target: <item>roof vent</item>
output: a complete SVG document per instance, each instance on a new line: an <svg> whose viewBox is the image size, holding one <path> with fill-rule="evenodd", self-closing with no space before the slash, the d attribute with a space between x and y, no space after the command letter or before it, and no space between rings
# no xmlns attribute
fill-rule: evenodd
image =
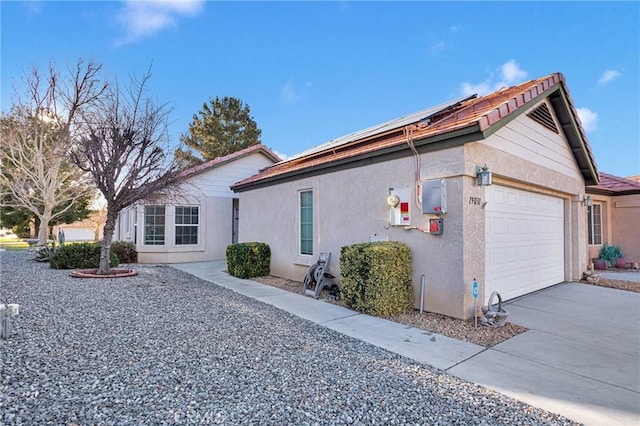
<svg viewBox="0 0 640 426"><path fill-rule="evenodd" d="M546 103L542 103L542 104L527 115L532 119L548 129L556 133L560 133L556 125L552 115Z"/></svg>

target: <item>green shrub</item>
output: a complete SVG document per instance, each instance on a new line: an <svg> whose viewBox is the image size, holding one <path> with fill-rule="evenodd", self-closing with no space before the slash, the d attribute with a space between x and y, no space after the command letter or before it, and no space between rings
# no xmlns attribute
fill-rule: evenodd
<svg viewBox="0 0 640 426"><path fill-rule="evenodd" d="M226 250L227 265L227 269L230 275L240 278L249 278L259 276L264 276L270 274L270 261L271 255L270 248L267 244L258 242L248 242L229 245Z"/></svg>
<svg viewBox="0 0 640 426"><path fill-rule="evenodd" d="M101 245L94 243L85 243L66 244L58 248L50 260L50 267L53 269L82 269L99 268ZM115 254L111 251L110 256L110 266L115 268L120 262Z"/></svg>
<svg viewBox="0 0 640 426"><path fill-rule="evenodd" d="M111 252L117 256L119 263L130 264L138 262L138 255L134 244L130 242L114 241L111 245Z"/></svg>
<svg viewBox="0 0 640 426"><path fill-rule="evenodd" d="M33 260L40 262L49 262L52 256L55 254L56 250L55 246L50 246L46 245L36 249L35 253L35 257Z"/></svg>
<svg viewBox="0 0 640 426"><path fill-rule="evenodd" d="M340 266L342 281L341 295L343 299L348 306L360 312L378 316L388 316L408 311L413 306L412 269L412 253L406 244L398 242L377 242L375 243L364 243L341 247Z"/></svg>

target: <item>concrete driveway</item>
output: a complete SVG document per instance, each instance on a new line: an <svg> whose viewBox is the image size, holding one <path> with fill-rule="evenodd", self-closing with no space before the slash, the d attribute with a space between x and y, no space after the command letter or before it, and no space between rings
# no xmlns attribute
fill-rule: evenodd
<svg viewBox="0 0 640 426"><path fill-rule="evenodd" d="M504 307L510 314L509 322L528 327L528 331L480 353L447 370L451 374L493 389L538 407L561 414L589 425L640 425L640 293L635 293L575 283L565 283L509 302Z"/></svg>

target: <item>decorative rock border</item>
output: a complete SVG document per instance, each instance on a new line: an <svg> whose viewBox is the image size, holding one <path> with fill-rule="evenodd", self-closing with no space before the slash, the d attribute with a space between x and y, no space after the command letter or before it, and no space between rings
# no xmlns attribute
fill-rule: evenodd
<svg viewBox="0 0 640 426"><path fill-rule="evenodd" d="M111 274L97 274L97 269L85 269L81 270L77 270L70 273L70 277L81 278L121 278L134 276L138 275L138 271L130 269L111 269Z"/></svg>

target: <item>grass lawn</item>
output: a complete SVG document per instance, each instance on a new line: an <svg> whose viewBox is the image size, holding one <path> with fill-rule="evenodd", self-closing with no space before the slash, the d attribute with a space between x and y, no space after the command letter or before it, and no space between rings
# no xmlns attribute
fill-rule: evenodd
<svg viewBox="0 0 640 426"><path fill-rule="evenodd" d="M7 250L27 250L29 247L29 243L25 242L20 239L12 238L0 238L0 248Z"/></svg>

